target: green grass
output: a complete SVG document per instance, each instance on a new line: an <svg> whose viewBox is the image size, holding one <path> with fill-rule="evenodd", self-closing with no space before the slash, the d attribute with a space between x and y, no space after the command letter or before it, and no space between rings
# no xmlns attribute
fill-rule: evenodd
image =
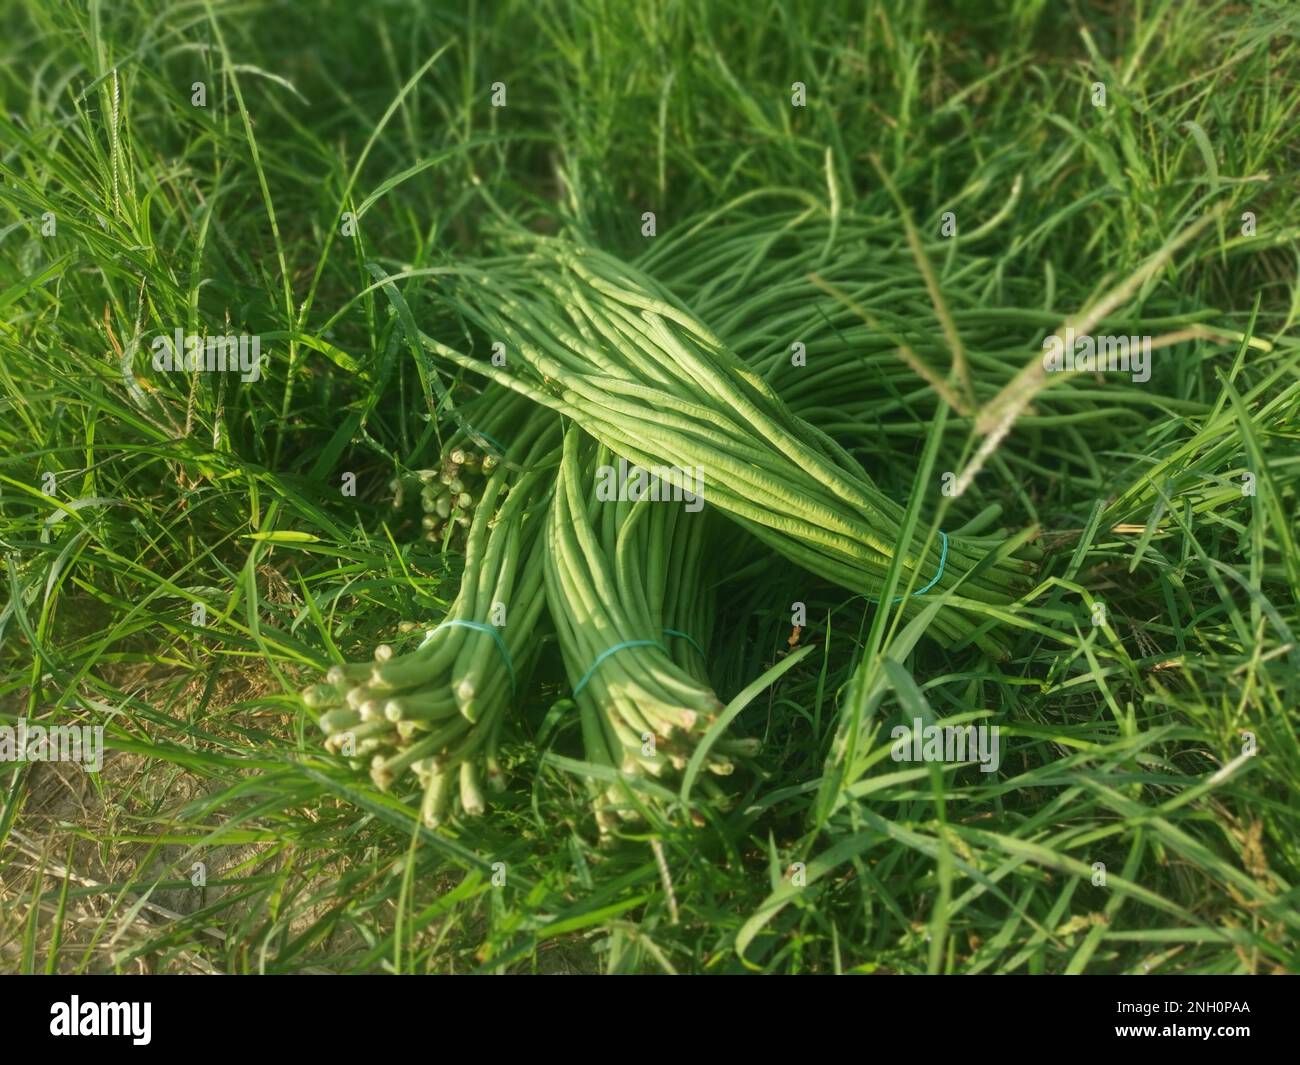
<svg viewBox="0 0 1300 1065"><path fill-rule="evenodd" d="M1251 972L1300 970L1300 546L1300 284L1297 280L1300 22L1292 5L974 3L683 3L87 4L9 1L0 64L0 717L104 724L112 752L98 777L66 765L0 765L0 967L6 971ZM418 794L382 793L327 754L294 693L333 660L362 658L406 623L436 620L455 593L460 564L391 519L389 479L430 459L476 380L414 354L393 291L425 331L444 321L436 269L506 251L514 226L571 232L649 269L861 460L922 531L956 527L996 503L1001 527L1041 527L1041 583L1013 612L1007 661L925 640L920 628L719 533L714 686L763 745L760 774L736 774L733 811L657 812L614 844L598 844L577 734L553 644L506 751L512 787L487 816L432 833L417 826ZM1044 335L1097 312L1107 331L1169 337L1145 385L1112 375L1032 379ZM149 342L179 326L188 332L257 333L272 356L260 382L152 371ZM892 762L890 728L915 718L1000 725L1001 771ZM773 682L749 687L788 655L793 601L807 603L806 652ZM809 367L788 367L789 341L807 335ZM970 472L965 495L943 495L944 475ZM792 82L807 84L808 107L790 107ZM495 81L507 83L507 108L489 106ZM658 236L641 237L642 212L656 212Z"/></svg>

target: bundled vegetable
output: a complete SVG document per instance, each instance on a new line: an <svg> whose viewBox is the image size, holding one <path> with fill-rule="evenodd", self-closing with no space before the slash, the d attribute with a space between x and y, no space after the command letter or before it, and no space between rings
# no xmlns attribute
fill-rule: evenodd
<svg viewBox="0 0 1300 1065"><path fill-rule="evenodd" d="M961 590L935 617L930 630L944 643L972 640L998 658L1006 653L998 642L963 612L963 607L1008 606L1025 586L1032 562L944 533L928 546L900 543L903 509L880 491L859 463L830 437L796 415L710 331L644 275L602 253L539 237L530 254L494 263L491 284L475 273L457 293L457 306L491 337L506 339L513 363L499 369L435 341L425 340L436 353L461 366L481 372L574 419L583 429L628 461L661 471L680 490L695 475L708 499L770 547L814 573L873 598L879 596L894 554L902 553L902 585L913 592L902 608L911 614L921 608L917 593Z"/></svg>
<svg viewBox="0 0 1300 1065"><path fill-rule="evenodd" d="M699 244L698 258L675 248L653 260L656 271L700 282L697 303L726 330L730 347L646 274L592 249L530 235L524 253L469 268L440 268L439 292L462 321L485 335L495 354L486 362L424 336L428 349L492 383L452 414L459 428L443 448L437 464L393 483L398 508L418 492L425 538L466 556L462 585L446 617L408 654L379 646L373 663L337 666L303 697L319 712L328 745L388 789L409 769L424 788L422 819L431 826L444 821L458 796L465 814L483 812L485 785L504 785L497 751L520 683L540 656L539 624L544 608L551 616L588 760L614 771L596 791L598 824L605 833L644 802L626 778L642 774L667 784L686 768L721 709L707 670L717 577L705 566L711 536L728 518L753 534L746 547L761 568L764 547L869 599L879 599L896 557L902 574L894 599L913 616L930 593L946 595L928 630L945 645L972 642L998 658L1005 653L990 622L1026 588L1036 551L1004 533L977 535L998 517L993 506L963 528L903 543L904 512L828 430L853 429L852 412L897 389L892 351L903 316L890 309L882 281L898 276L858 252L829 258L837 229L759 239L746 222ZM712 738L702 767L723 776L758 750L755 740ZM788 374L784 346L793 327L825 366ZM852 301L821 307L826 295L808 275L813 268L842 285ZM859 299L871 306L885 329L852 322ZM694 789L724 806L728 793L706 775ZM836 398L844 383L865 391L859 407Z"/></svg>
<svg viewBox="0 0 1300 1065"><path fill-rule="evenodd" d="M612 499L602 500L596 486L613 467L613 454L594 447L573 429L567 432L547 530L545 554L547 601L577 705L588 761L626 771L661 776L684 768L696 742L722 709L706 678L702 655L711 625L711 606L699 580L705 514L687 512L680 502L628 498L626 481ZM705 763L716 774L731 773L733 765L723 752L753 753L753 743L723 740ZM605 789L609 805L632 817L620 784ZM612 824L607 811L597 810L602 829Z"/></svg>
<svg viewBox="0 0 1300 1065"><path fill-rule="evenodd" d="M684 225L654 242L635 264L683 300L748 366L765 379L795 413L842 442L861 442L878 451L880 437L923 440L931 433L943 381L954 358L950 342L937 317L933 297L895 220L882 224L851 215L833 219L820 207L745 216L743 206ZM992 399L1021 369L1029 351L1061 322L1060 311L1033 308L1042 300L1036 282L1006 274L998 262L964 249L974 232L957 241L942 239L943 279L956 292L962 279L977 277L985 282L984 299L953 304L946 312L960 336L975 407ZM1049 436L1079 424L1105 422L1120 438L1150 421L1145 407L1198 411L1200 407L1118 377L1102 384L1082 376L1035 399L1035 412L1018 420L1021 430L1042 427ZM1118 317L1097 328L1117 334L1156 334L1190 327L1213 311ZM962 409L970 398L958 382L946 391L963 405L946 423L948 433L969 433L972 411ZM1058 458L1092 475L1091 457L1063 447Z"/></svg>
<svg viewBox="0 0 1300 1065"><path fill-rule="evenodd" d="M483 779L496 791L505 785L496 753L520 677L526 677L539 649L534 633L544 606L541 532L558 457L559 423L553 416L521 419L507 456L490 470L469 525L465 545L465 569L459 593L445 617L413 652L398 655L387 644L377 647L373 663L335 665L324 682L303 692L306 705L319 710L328 748L369 766L375 785L386 789L409 769L425 788L421 817L431 827L443 821L458 793L463 811L472 816L485 810ZM463 445L457 441L444 458L445 465Z"/></svg>

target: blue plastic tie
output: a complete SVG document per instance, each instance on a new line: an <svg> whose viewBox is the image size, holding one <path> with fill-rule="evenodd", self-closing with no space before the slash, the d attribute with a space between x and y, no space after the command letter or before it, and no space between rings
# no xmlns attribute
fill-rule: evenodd
<svg viewBox="0 0 1300 1065"><path fill-rule="evenodd" d="M942 543L940 559L936 574L925 586L911 593L914 596L919 596L931 590L941 578L945 570L949 544L948 536L945 532L939 531ZM891 602L897 603L903 600L904 596L895 596ZM879 603L879 599L868 598L868 602Z"/></svg>
<svg viewBox="0 0 1300 1065"><path fill-rule="evenodd" d="M441 629L449 627L462 627L477 631L485 632L492 636L508 671L510 679L512 694L516 689L516 677L511 657L498 629L492 625L476 621L457 619L452 619L443 622L428 632L419 648L426 646Z"/></svg>
<svg viewBox="0 0 1300 1065"><path fill-rule="evenodd" d="M574 687L573 692L576 697L587 683L603 661L618 651L623 649L644 646L653 646L665 651L663 645L656 641L648 639L626 641L615 645L605 650L599 655L585 674Z"/></svg>
<svg viewBox="0 0 1300 1065"><path fill-rule="evenodd" d="M701 655L707 657L704 650L701 646L693 637L686 633L673 629L666 628L662 630L664 635L679 637L685 639L694 647L699 651Z"/></svg>
<svg viewBox="0 0 1300 1065"><path fill-rule="evenodd" d="M650 639L640 639L619 643L609 648L600 654L586 673L574 687L573 694L577 696L604 660L619 650L632 647L647 646L653 646L667 653L667 648L658 642ZM662 631L665 636L673 636L685 639L704 655L704 650L696 640L688 634L674 629L665 628Z"/></svg>

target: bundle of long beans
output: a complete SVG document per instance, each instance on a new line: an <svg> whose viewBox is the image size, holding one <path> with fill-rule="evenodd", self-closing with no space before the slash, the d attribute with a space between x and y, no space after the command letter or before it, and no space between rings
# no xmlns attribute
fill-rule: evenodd
<svg viewBox="0 0 1300 1065"><path fill-rule="evenodd" d="M418 486L426 538L454 551L463 536L464 579L450 610L419 647L401 656L381 645L372 663L337 666L304 696L320 713L328 744L386 789L409 769L424 787L423 819L432 826L446 818L458 793L466 814L483 811L483 783L502 784L498 747L522 678L540 656L543 606L553 622L588 760L617 772L595 790L601 829L635 813L626 773L666 779L682 769L720 709L707 665L717 574L706 571L707 523L726 523L684 502L693 494L808 571L877 599L895 555L900 555L903 611L916 612L927 594L952 593L928 630L944 644L971 641L997 657L1004 652L985 615L1007 606L1026 585L1034 549L1006 543L1009 534L978 535L997 515L997 507L927 543L900 543L904 509L884 494L858 460L834 439L912 372L887 349L901 336L921 347L887 293L906 249L889 247L883 263L859 252L830 255L844 234L819 225L758 240L749 222L697 241L695 257L667 243L670 254L646 257L679 287L699 282L696 306L728 336L728 344L643 271L589 248L548 238L529 238L524 253L444 272L446 303L492 342L505 341L508 359L480 360L426 336L427 348L492 383L455 415L459 427L433 467L396 480L398 496ZM711 744L704 766L721 776L757 749L754 741L721 737ZM636 498L627 463L676 492L676 498ZM787 343L793 329L819 364L814 372L788 370ZM843 288L855 305L834 301L809 276L813 269ZM604 471L620 470L612 499L594 490ZM726 793L706 777L695 790L723 803ZM875 327L856 320L861 300L879 317ZM845 399L843 388L863 388L859 399Z"/></svg>
<svg viewBox="0 0 1300 1065"><path fill-rule="evenodd" d="M707 679L702 658L712 624L711 600L700 579L705 514L687 512L680 502L637 498L600 499L595 489L600 469L612 469L613 455L572 429L567 432L547 530L546 573L547 601L580 717L587 759L596 764L658 777L685 767L695 742L722 708ZM715 774L728 775L734 766L725 752L752 753L753 742L724 740L711 751L705 766ZM631 816L618 782L604 789L609 808ZM610 812L597 808L598 821L608 828ZM702 789L721 799L721 794L706 781Z"/></svg>
<svg viewBox="0 0 1300 1065"><path fill-rule="evenodd" d="M881 437L925 439L941 396L898 352L904 346L938 378L946 377L953 355L937 322L932 297L898 228L851 217L831 220L824 212L805 208L750 217L741 213L707 217L656 240L635 264L685 301L796 413L842 441ZM1032 306L1041 301L1041 282L1008 275L999 262L945 242L938 250L952 323L962 339L976 406L993 398L1033 356L1037 341L1061 324L1065 311ZM1084 377L1044 394L1018 423L1022 430L1044 427L1052 457L1095 473L1077 447L1052 447L1050 437L1083 423L1104 422L1120 437L1148 421L1144 406L1203 414L1209 407L1165 394L1119 376L1100 382ZM1128 335L1173 332L1216 317L1214 310L1106 318L1097 331ZM969 417L954 416L946 422L949 433L969 432ZM795 342L803 345L798 362L790 356ZM984 298L971 296L983 281Z"/></svg>
<svg viewBox="0 0 1300 1065"><path fill-rule="evenodd" d="M769 546L814 573L873 598L879 595L894 554L902 553L903 587L943 593L962 588L935 617L930 631L945 644L971 639L995 656L1006 653L998 641L966 616L962 608L1006 607L1026 585L1032 563L950 535L934 539L927 548L899 542L904 509L881 493L858 461L822 431L798 417L706 327L648 277L600 252L553 239L537 238L526 254L493 262L490 284L471 270L455 295L457 308L492 337L506 340L514 362L500 369L427 337L429 348L454 363L486 375L571 418L617 454L645 468L668 468L676 487L686 488L684 470L700 474L707 499ZM915 612L921 603L908 596L902 609Z"/></svg>
<svg viewBox="0 0 1300 1065"><path fill-rule="evenodd" d="M526 678L539 650L535 630L544 607L542 533L560 443L558 419L532 416L518 422L510 447L488 475L469 524L465 544L465 568L460 590L445 618L429 632L416 650L397 655L388 644L377 647L373 662L333 666L323 682L302 693L308 706L318 710L328 749L349 756L357 767L368 764L375 784L386 790L408 769L425 788L421 811L424 822L433 827L445 818L458 794L465 814L476 815L485 810L484 778L493 790L505 786L498 757L500 739L520 678ZM443 461L466 445L456 440Z"/></svg>

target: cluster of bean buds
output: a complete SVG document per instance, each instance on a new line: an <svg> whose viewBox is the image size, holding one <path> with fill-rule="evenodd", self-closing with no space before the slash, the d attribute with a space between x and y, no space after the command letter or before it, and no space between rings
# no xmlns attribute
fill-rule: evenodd
<svg viewBox="0 0 1300 1065"><path fill-rule="evenodd" d="M481 454L457 445L448 451L437 469L422 469L415 472L411 489L418 485L425 539L432 543L450 542L458 529L468 528L476 502L476 493L481 477L491 473L499 461L493 454ZM401 476L390 481L394 509L401 509L406 503L408 484Z"/></svg>

